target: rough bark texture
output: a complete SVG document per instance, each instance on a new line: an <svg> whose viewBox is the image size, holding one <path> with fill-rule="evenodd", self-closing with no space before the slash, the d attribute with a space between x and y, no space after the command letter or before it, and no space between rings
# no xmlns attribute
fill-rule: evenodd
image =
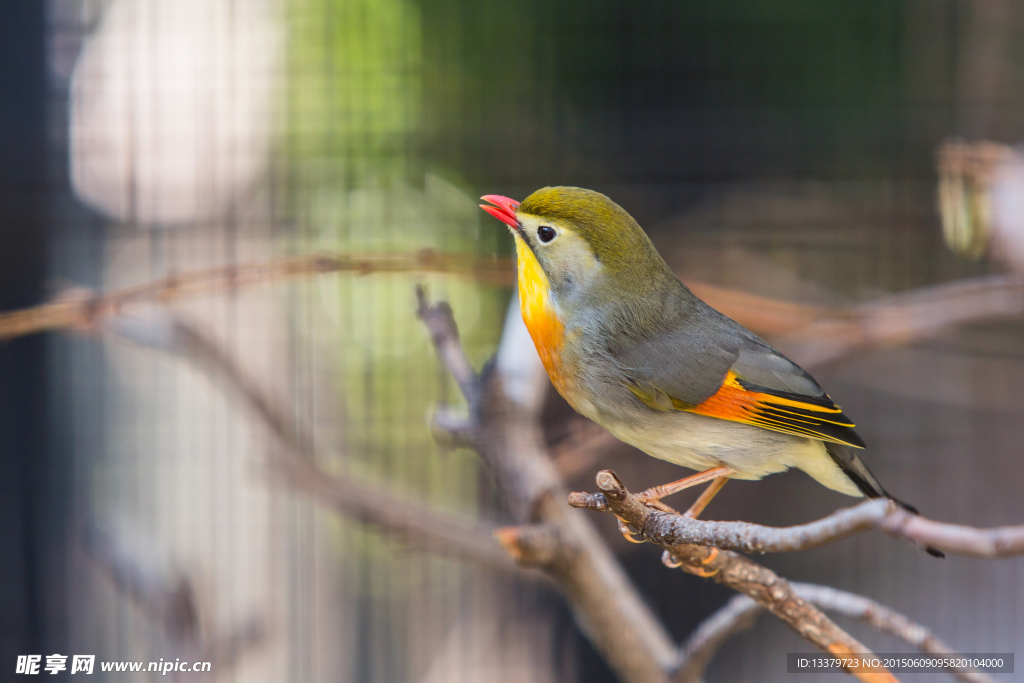
<svg viewBox="0 0 1024 683"><path fill-rule="evenodd" d="M638 530L647 538L657 538L670 545L694 544L747 553L788 552L812 549L872 529L880 529L896 537L905 539L920 547L932 547L949 554L988 559L1010 557L1024 553L1024 526L981 528L937 522L912 513L892 501L875 498L807 524L781 528L764 526L745 522L724 522L700 520L652 509L644 518L644 527ZM575 507L607 512L612 509L604 494L572 493L569 503Z"/></svg>
<svg viewBox="0 0 1024 683"><path fill-rule="evenodd" d="M853 653L870 653L869 649L840 628L818 609L798 596L790 584L770 570L736 553L702 545L673 543L671 539L655 535L648 527L648 520L656 511L646 506L635 496L629 492L614 473L605 469L597 474L597 485L606 502L607 509L647 540L664 548L667 552L666 563L680 566L684 571L703 577L708 577L749 597L762 607L782 620L802 637L823 651L838 655ZM858 678L867 681L891 681L897 679L888 673L867 674L855 673ZM575 493L569 503L575 506L583 501Z"/></svg>

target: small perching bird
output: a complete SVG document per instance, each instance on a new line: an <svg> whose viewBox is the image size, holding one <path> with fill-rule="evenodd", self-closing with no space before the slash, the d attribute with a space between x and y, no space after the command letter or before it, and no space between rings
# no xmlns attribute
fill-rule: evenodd
<svg viewBox="0 0 1024 683"><path fill-rule="evenodd" d="M825 486L847 495L891 498L857 454L865 446L849 420L810 375L750 331L702 302L672 273L642 229L628 213L601 193L573 187L548 187L534 193L521 203L498 195L485 195L483 209L511 227L517 250L519 295L523 318L554 386L575 410L606 428L616 437L653 456L700 472L695 475L640 493L645 503L664 508L659 499L704 481L712 483L686 514L696 517L729 478L755 479L796 466Z"/></svg>

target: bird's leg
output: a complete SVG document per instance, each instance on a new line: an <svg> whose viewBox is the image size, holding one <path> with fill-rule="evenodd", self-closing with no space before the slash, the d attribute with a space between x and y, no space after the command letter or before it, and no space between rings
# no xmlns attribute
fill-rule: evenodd
<svg viewBox="0 0 1024 683"><path fill-rule="evenodd" d="M626 521L616 515L618 526L618 530L625 539L631 543L640 544L645 542L644 540L635 538L635 534L639 533L639 531L634 531Z"/></svg>
<svg viewBox="0 0 1024 683"><path fill-rule="evenodd" d="M695 519L699 516L714 497L724 486L729 481L729 476L720 476L713 480L711 484L707 487L693 504L683 515ZM676 559L669 550L665 550L662 557L662 563L671 568L679 568L683 563ZM706 564L713 560L718 554L718 548L713 548L711 553L701 564ZM712 575L716 572L706 573L697 570L698 575L707 577ZM632 542L635 539L629 538Z"/></svg>
<svg viewBox="0 0 1024 683"><path fill-rule="evenodd" d="M671 514L679 514L676 510L660 502L661 498L693 486L709 481L714 481L701 495L691 508L685 514L692 517L696 517L719 491L731 475L736 472L728 466L718 466L697 474L664 485L653 487L636 495L644 504ZM635 532L620 518L618 522L618 529L625 539L636 544L644 541L634 538Z"/></svg>
<svg viewBox="0 0 1024 683"><path fill-rule="evenodd" d="M710 502L724 486L729 480L729 476L720 476L712 481L712 482L684 514L684 516L690 517L696 519L703 511Z"/></svg>
<svg viewBox="0 0 1024 683"><path fill-rule="evenodd" d="M728 477L736 473L733 469L724 465L711 468L703 472L663 485L650 488L637 495L641 502L650 505L669 495L690 487L722 477Z"/></svg>

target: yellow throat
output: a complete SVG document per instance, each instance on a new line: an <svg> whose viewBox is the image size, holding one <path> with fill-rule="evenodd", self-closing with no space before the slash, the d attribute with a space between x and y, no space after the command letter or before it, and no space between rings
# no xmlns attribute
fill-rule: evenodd
<svg viewBox="0 0 1024 683"><path fill-rule="evenodd" d="M517 233L513 232L516 244L518 267L518 286L522 316L545 368L557 390L568 399L560 362L564 331L556 306L551 297L549 280L530 248Z"/></svg>

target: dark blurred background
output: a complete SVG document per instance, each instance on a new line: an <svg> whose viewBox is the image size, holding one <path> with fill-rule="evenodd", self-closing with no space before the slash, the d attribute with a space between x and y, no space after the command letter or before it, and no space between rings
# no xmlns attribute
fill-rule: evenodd
<svg viewBox="0 0 1024 683"><path fill-rule="evenodd" d="M833 306L1014 268L991 250L968 259L946 246L938 207L936 149L950 136L1013 145L1024 138L1024 6L1015 1L714 2L315 0L3 0L0 14L0 309L27 307L84 287L103 291L190 271L318 251L512 254L504 228L475 208L485 192L521 198L544 185L577 185L605 192L637 218L681 277L797 302ZM0 342L0 595L2 667L23 653L84 653L108 660L173 658L179 642L138 600L139 586L188 586L201 610L191 643L228 650L212 677L248 681L612 681L614 676L578 632L558 595L391 541L363 523L335 516L275 481L262 465L265 436L213 383L172 355L107 334L48 334ZM455 391L444 379L414 312L413 285L424 280L453 307L471 357L479 365L495 351L510 290L437 275L335 275L177 301L173 308L223 343L312 432L330 471L358 473L446 508L501 521L487 475L472 452L436 446L426 422L434 404ZM867 353L814 371L869 444L867 459L887 488L939 520L981 526L1021 521L1023 325L1014 320L973 324L912 345ZM762 559L785 577L865 593L922 623L963 652L1011 652L1024 642L1024 563L932 559L878 533L811 551ZM714 583L665 569L653 547L626 544L607 519L595 519L642 592L680 641L730 596ZM850 502L796 472L728 486L706 516L779 525L812 520ZM784 653L810 649L782 625L767 617L725 646L707 674L710 681L786 681ZM679 477L679 469L606 442L571 469L570 489L592 489L594 471L611 466L634 490ZM552 394L545 422L553 448L569 443L587 428ZM906 648L858 625L841 622L877 652Z"/></svg>

